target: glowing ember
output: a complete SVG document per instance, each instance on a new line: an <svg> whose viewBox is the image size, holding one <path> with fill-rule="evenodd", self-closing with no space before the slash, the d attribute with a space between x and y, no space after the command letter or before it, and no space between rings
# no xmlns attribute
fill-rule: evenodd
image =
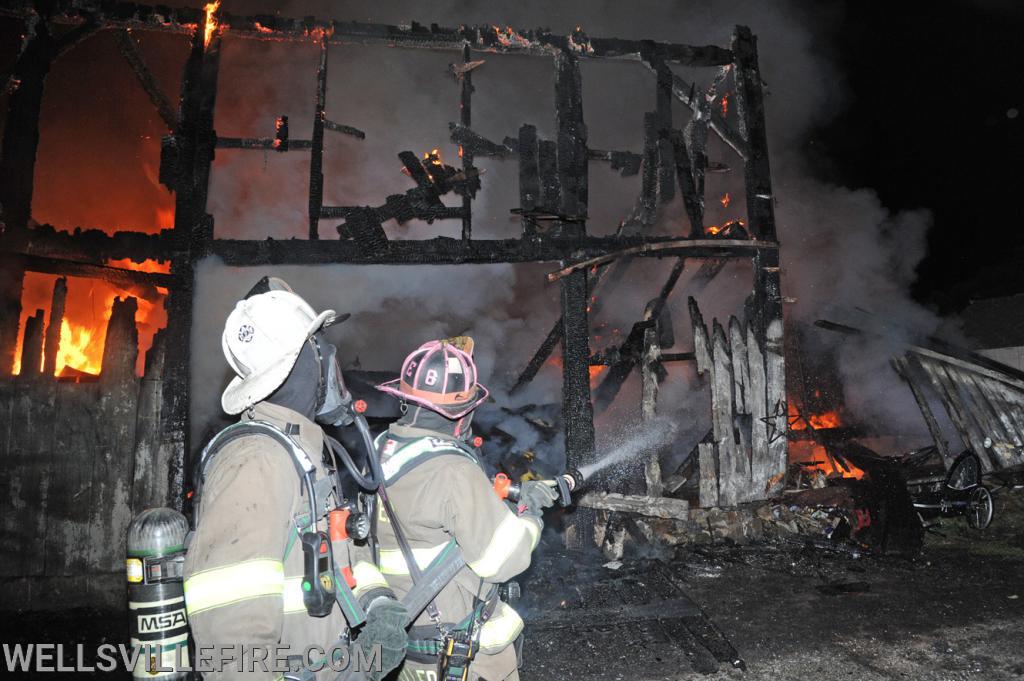
<svg viewBox="0 0 1024 681"><path fill-rule="evenodd" d="M259 33L272 33L273 29L264 26L259 22L254 22L255 28Z"/></svg>
<svg viewBox="0 0 1024 681"><path fill-rule="evenodd" d="M218 23L215 14L221 5L220 0L216 0L213 2L207 3L204 8L206 15L204 31L204 46L208 47L215 31L218 29Z"/></svg>
<svg viewBox="0 0 1024 681"><path fill-rule="evenodd" d="M731 202L731 196L727 191L720 200L720 202L724 208L728 208Z"/></svg>
<svg viewBox="0 0 1024 681"><path fill-rule="evenodd" d="M722 97L720 104L722 117L726 117L728 115L729 103L729 94L725 93Z"/></svg>
<svg viewBox="0 0 1024 681"><path fill-rule="evenodd" d="M437 166L443 166L443 161L440 155L439 149L435 148L429 152L425 152L423 156L424 162Z"/></svg>
<svg viewBox="0 0 1024 681"><path fill-rule="evenodd" d="M529 47L531 44L529 40L515 31L511 26L507 26L503 29L497 26L493 26L496 36L497 41L503 46L508 47L516 46L525 47Z"/></svg>
<svg viewBox="0 0 1024 681"><path fill-rule="evenodd" d="M333 34L333 28L315 27L306 31L306 32L309 37L318 42L331 37Z"/></svg>

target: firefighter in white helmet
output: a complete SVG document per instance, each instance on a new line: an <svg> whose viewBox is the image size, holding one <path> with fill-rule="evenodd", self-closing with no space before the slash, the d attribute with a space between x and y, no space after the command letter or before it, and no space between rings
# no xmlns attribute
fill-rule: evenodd
<svg viewBox="0 0 1024 681"><path fill-rule="evenodd" d="M321 660L301 658L310 645L325 652L347 633L372 661L374 644L381 644L382 671L369 677L378 680L402 660L407 639L404 624L407 614L373 563L368 549L349 539L330 545L334 566L310 579L304 561L308 541L327 530L327 511L347 503L338 487L337 465L319 423L340 425L351 419L351 399L340 377L334 347L323 336L323 328L342 319L330 309L318 314L282 280L264 278L230 313L221 336L224 355L236 375L221 396L224 411L242 416L240 422L221 432L205 449L194 480L198 491L194 534L186 557L184 590L191 630L198 646L286 646L293 672L284 678L326 678L332 669ZM246 678L281 679L271 660L263 665L260 652L246 652L240 664ZM347 623L357 608L343 609L333 596L342 592L353 595L366 620L354 630ZM231 678L239 673L233 664L220 673L205 674L206 679ZM310 676L310 668L323 667L319 675Z"/></svg>
<svg viewBox="0 0 1024 681"><path fill-rule="evenodd" d="M444 589L410 629L408 654L398 677L404 681L464 679L518 679L516 643L524 624L513 608L498 599L498 587L528 567L542 530L541 510L553 503L558 492L539 482L524 483L517 509L498 498L478 459L470 425L474 411L488 396L487 390L478 383L470 337L427 342L405 359L400 377L377 388L401 399L404 415L377 439L391 512L382 499L375 521L381 549L379 567L400 597L408 591L416 574L411 576L407 555L422 571L454 541L461 549L468 564Z"/></svg>

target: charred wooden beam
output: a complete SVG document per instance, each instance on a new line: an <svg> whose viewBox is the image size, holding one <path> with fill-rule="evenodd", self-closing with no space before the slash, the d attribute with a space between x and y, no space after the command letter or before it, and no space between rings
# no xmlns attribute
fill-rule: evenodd
<svg viewBox="0 0 1024 681"><path fill-rule="evenodd" d="M672 110L672 73L664 59L660 55L651 59L656 74L655 85L655 96L656 106L655 113L658 180L658 203L663 204L668 203L674 196L674 186L675 166L670 138L673 123Z"/></svg>
<svg viewBox="0 0 1024 681"><path fill-rule="evenodd" d="M0 250L11 254L36 256L59 259L72 259L101 264L107 261L128 258L138 261L145 259L169 260L175 252L170 229L156 234L137 232L116 232L112 235L96 229L85 229L77 228L71 232L57 230L49 225L39 225L15 234L6 233L0 236Z"/></svg>
<svg viewBox="0 0 1024 681"><path fill-rule="evenodd" d="M699 193L694 181L694 172L682 132L674 129L671 134L671 143L676 170L676 175L679 183L684 205L690 224L690 237L697 240L702 237L704 233L703 223L704 205L703 191Z"/></svg>
<svg viewBox="0 0 1024 681"><path fill-rule="evenodd" d="M366 135L365 132L352 126L338 123L325 118L324 124L325 129L354 137L358 139L365 139Z"/></svg>
<svg viewBox="0 0 1024 681"><path fill-rule="evenodd" d="M556 324L551 329L512 387L509 393L515 393L528 383L533 380L539 370L561 340L563 328L561 316Z"/></svg>
<svg viewBox="0 0 1024 681"><path fill-rule="evenodd" d="M260 40L308 42L311 37L326 35L333 44L378 44L404 48L458 50L468 41L480 52L517 53L550 56L564 50L582 58L640 60L653 49L667 61L687 66L717 66L731 63L734 57L728 48L612 38L589 37L579 29L568 35L557 35L543 29L521 30L489 24L451 28L413 22L407 26L320 19L314 17L292 18L276 14L243 16L221 11L217 13L219 33ZM47 5L51 18L56 22L77 23L85 16L92 16L105 26L124 27L181 33L190 32L197 25L202 26L206 15L200 8L155 6L110 0L93 0L85 11L77 0L58 0ZM30 0L13 0L0 9L0 15L31 18L37 10Z"/></svg>
<svg viewBox="0 0 1024 681"><path fill-rule="evenodd" d="M22 344L21 365L20 375L26 378L38 376L41 372L43 367L44 310L40 309L26 319Z"/></svg>
<svg viewBox="0 0 1024 681"><path fill-rule="evenodd" d="M748 153L748 146L744 136L731 127L719 113L712 112L709 122L709 127L730 147L742 158L746 159ZM696 113L701 105L700 99L696 94L694 86L677 75L673 74L673 95L681 102L687 105Z"/></svg>
<svg viewBox="0 0 1024 681"><path fill-rule="evenodd" d="M641 221L645 224L653 224L656 218L657 204L659 156L657 130L658 117L656 112L645 112L643 117L644 145L642 167L640 201L642 208L642 214Z"/></svg>
<svg viewBox="0 0 1024 681"><path fill-rule="evenodd" d="M216 137L213 126L220 58L221 34L215 33L207 46L204 40L204 18L193 31L191 51L185 65L181 88L180 119L177 133L179 153L174 229L172 233L175 253L170 270L179 283L165 301L168 323L164 340L164 376L161 401L161 456L171 462L168 474L168 503L180 506L184 472L192 468L191 436L188 423L190 399L192 303L196 261L209 253L213 237L213 219L206 212L210 172L216 145Z"/></svg>
<svg viewBox="0 0 1024 681"><path fill-rule="evenodd" d="M744 163L748 222L753 235L757 238L771 241L777 238L774 211L774 197L771 182L762 85L757 54L756 39L747 27L737 25L733 37L733 48L736 60L734 64L736 84L737 114L739 119L740 131L747 143L748 154Z"/></svg>
<svg viewBox="0 0 1024 681"><path fill-rule="evenodd" d="M451 141L476 155L500 158L511 158L520 155L521 143L518 138L505 137L499 145L462 124L450 123ZM641 169L642 156L631 151L622 151L594 149L588 147L586 151L588 160L609 162L613 170L618 170L623 177L634 175ZM536 135L534 127L534 148L530 150L536 157Z"/></svg>
<svg viewBox="0 0 1024 681"><path fill-rule="evenodd" d="M563 417L565 421L565 445L568 462L577 467L591 460L594 449L593 413L589 385L589 360L588 283L586 270L580 270L562 280L561 286L563 374ZM562 215L586 215L588 198L588 178L586 154L587 130L583 120L582 91L579 64L575 56L563 51L555 55L555 91L557 138L557 152L556 156L559 211ZM557 224L557 236L580 243L585 239L585 225L581 222L569 223L560 220Z"/></svg>
<svg viewBox="0 0 1024 681"><path fill-rule="evenodd" d="M309 230L308 239L313 240L319 240L319 235L318 227L323 205L323 188L324 184L323 165L326 94L327 84L328 50L326 38L322 38L320 42L320 50L317 74L317 86L312 133L308 208Z"/></svg>
<svg viewBox="0 0 1024 681"><path fill-rule="evenodd" d="M634 496L607 492L588 492L578 499L577 504L584 508L635 514L651 517L685 520L689 520L689 503L684 500L665 497Z"/></svg>
<svg viewBox="0 0 1024 681"><path fill-rule="evenodd" d="M643 321L635 324L626 340L616 351L617 361L612 365L612 369L606 374L598 387L596 405L599 412L603 412L612 402L638 362L638 338L632 334L638 333L649 324L661 318L667 302L685 267L686 258L681 257L675 263L658 296L649 303L643 317ZM703 290L724 266L724 260L706 260L690 282L690 291L695 294Z"/></svg>
<svg viewBox="0 0 1024 681"><path fill-rule="evenodd" d="M658 339L658 329L653 325L644 330L642 356L640 361L641 379L641 416L646 421L652 420L656 417L659 381L663 378L659 373L664 371L661 365L661 351ZM648 497L661 497L664 491L658 449L653 451L648 452L644 467L644 475Z"/></svg>
<svg viewBox="0 0 1024 681"><path fill-rule="evenodd" d="M150 287L158 286L172 289L177 287L178 281L174 275L156 272L146 272L81 262L77 261L36 256L19 256L26 271L101 279L123 287L139 286Z"/></svg>
<svg viewBox="0 0 1024 681"><path fill-rule="evenodd" d="M114 31L115 40L122 55L128 63L158 113L170 131L177 129L177 114L146 64L138 45L127 28Z"/></svg>
<svg viewBox="0 0 1024 681"><path fill-rule="evenodd" d="M777 251L777 244L758 241L738 240L702 240L684 239L658 242L652 241L635 246L631 246L572 264L547 275L548 282L554 282L576 271L602 265L621 257L653 254L659 252L662 256L674 254L676 248L684 243L690 246L680 252L698 252L717 243L720 247L721 258L738 257L750 253L756 253L762 250Z"/></svg>
<svg viewBox="0 0 1024 681"><path fill-rule="evenodd" d="M63 321L67 290L67 281L64 276L55 281L51 302L49 318L46 329L44 351L44 364L43 373L48 376L54 376L56 368L56 362L61 339L61 328Z"/></svg>
<svg viewBox="0 0 1024 681"><path fill-rule="evenodd" d="M541 198L539 162L538 157L538 140L535 126L525 124L520 128L518 138L519 184L519 192L522 230L525 237L530 237L535 233L534 222L527 216L536 210ZM513 390L525 382L522 375ZM539 364L534 369L534 374L539 367ZM531 375L526 381L533 380ZM540 363L546 360L545 356ZM547 351L553 349L553 345Z"/></svg>
<svg viewBox="0 0 1024 681"><path fill-rule="evenodd" d="M472 121L471 110L473 89L471 68L462 73L460 92L460 124L466 128L470 128ZM471 240L472 224L471 204L473 200L469 194L464 194L462 198L463 215L462 220L462 240L467 241ZM473 151L460 147L463 171L468 178L473 172ZM470 45L466 43L462 49L462 55L464 67L472 61Z"/></svg>
<svg viewBox="0 0 1024 681"><path fill-rule="evenodd" d="M668 237L587 237L579 239L549 237L537 240L512 239L474 240L467 244L458 239L440 237L431 239L390 241L386 252L376 256L364 253L354 242L341 240L322 240L314 245L304 239L276 240L246 240L216 239L210 245L210 251L230 265L241 266L288 264L436 264L553 262L577 257L594 258L613 254L609 260L619 255L623 246L629 247L629 255L651 257L684 256L690 258L719 259L734 256L749 256L765 245L758 242L713 240L698 241ZM571 268L578 272L585 268Z"/></svg>
<svg viewBox="0 0 1024 681"><path fill-rule="evenodd" d="M135 367L138 354L138 332L135 320L138 304L135 298L130 296L123 299L119 297L114 299L111 311L111 316L107 324L102 361L101 380L107 387L128 383L132 393L136 393ZM134 410L130 417L134 423L135 415Z"/></svg>

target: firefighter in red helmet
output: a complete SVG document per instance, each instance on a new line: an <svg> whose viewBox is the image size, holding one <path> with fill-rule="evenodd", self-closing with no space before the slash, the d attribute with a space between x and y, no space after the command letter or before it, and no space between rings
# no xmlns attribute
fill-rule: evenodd
<svg viewBox="0 0 1024 681"><path fill-rule="evenodd" d="M442 591L411 628L406 658L398 678L418 680L437 670L439 681L454 679L518 679L516 643L524 626L517 612L498 598L498 586L527 568L542 528L541 511L553 503L557 494L551 487L535 482L524 483L518 507L513 508L497 497L478 459L471 428L473 412L489 395L478 380L471 338L462 337L425 343L404 360L400 377L377 388L402 400L404 414L377 440L390 508L383 502L377 514L381 571L399 597L408 592L413 580L406 557L410 557L422 571L453 541L459 545L468 564Z"/></svg>

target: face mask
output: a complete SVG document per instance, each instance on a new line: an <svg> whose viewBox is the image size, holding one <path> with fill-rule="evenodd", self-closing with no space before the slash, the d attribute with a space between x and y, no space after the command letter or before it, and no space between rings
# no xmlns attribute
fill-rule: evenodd
<svg viewBox="0 0 1024 681"><path fill-rule="evenodd" d="M319 344L322 352L321 363L321 389L322 397L318 402L319 406L316 412L316 421L324 425L343 426L350 425L354 419L352 408L352 397L345 387L341 371L338 365L336 355L337 351L334 345L321 340Z"/></svg>

